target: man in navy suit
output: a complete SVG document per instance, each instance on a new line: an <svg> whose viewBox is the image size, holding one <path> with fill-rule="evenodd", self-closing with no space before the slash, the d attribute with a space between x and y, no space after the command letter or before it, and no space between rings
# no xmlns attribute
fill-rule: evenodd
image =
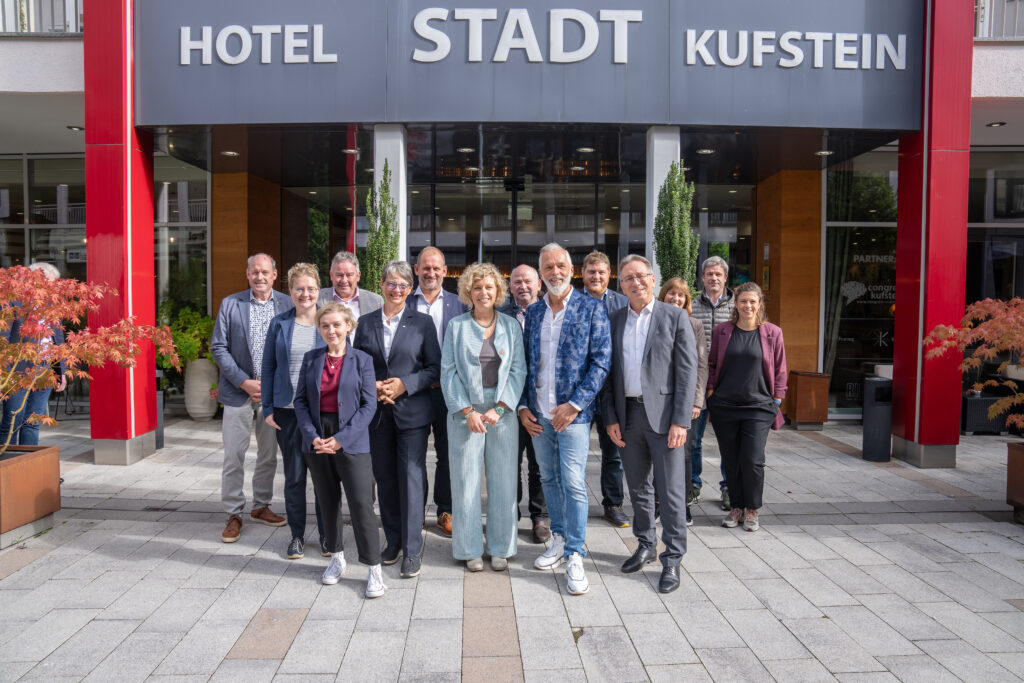
<svg viewBox="0 0 1024 683"><path fill-rule="evenodd" d="M413 298L415 310L428 315L432 318L437 334L438 344L442 349L446 330L451 319L466 312L467 308L456 294L443 290L442 283L447 271L443 253L435 247L429 246L420 251L414 270L418 280L418 285ZM452 498L448 450L447 409L439 382L435 382L430 389L433 414L431 425L437 460L434 477L434 498L437 516L437 527L449 538L452 534ZM428 498L424 490L424 502Z"/></svg>
<svg viewBox="0 0 1024 683"><path fill-rule="evenodd" d="M629 527L629 518L622 512L623 497L623 466L619 450L607 435L601 409L600 403L594 413L594 422L597 432L602 455L600 480L602 496L603 517L614 526L621 528ZM602 301L610 318L614 312L626 307L629 303L627 297L609 288L611 269L610 261L607 255L595 250L586 256L583 262L583 278L585 289L590 296Z"/></svg>
<svg viewBox="0 0 1024 683"><path fill-rule="evenodd" d="M275 260L267 254L259 253L248 258L246 273L250 289L226 297L221 304L211 338L211 352L219 368L218 400L224 405L222 433L225 450L222 474L222 503L229 517L221 540L226 543L238 541L243 523L241 517L246 501L243 489L245 455L255 430L257 444L257 459L252 479L253 505L250 521L282 527L287 521L270 510L277 459L276 431L265 423L262 412L260 375L267 331L273 317L294 307L290 297L272 288L278 276Z"/></svg>

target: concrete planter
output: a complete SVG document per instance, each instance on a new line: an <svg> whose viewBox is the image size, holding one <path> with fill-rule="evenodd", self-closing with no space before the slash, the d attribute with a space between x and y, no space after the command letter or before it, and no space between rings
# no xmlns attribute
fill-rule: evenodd
<svg viewBox="0 0 1024 683"><path fill-rule="evenodd" d="M0 456L0 548L4 548L52 527L52 514L60 509L60 469L59 446L12 446Z"/></svg>
<svg viewBox="0 0 1024 683"><path fill-rule="evenodd" d="M1007 485L1006 500L1008 504L1014 507L1014 521L1024 524L1024 441L1009 441L1007 445Z"/></svg>
<svg viewBox="0 0 1024 683"><path fill-rule="evenodd" d="M215 413L217 408L217 400L209 396L210 387L218 381L218 372L216 366L205 357L187 362L184 379L184 394L186 409L190 417L196 421L209 421Z"/></svg>

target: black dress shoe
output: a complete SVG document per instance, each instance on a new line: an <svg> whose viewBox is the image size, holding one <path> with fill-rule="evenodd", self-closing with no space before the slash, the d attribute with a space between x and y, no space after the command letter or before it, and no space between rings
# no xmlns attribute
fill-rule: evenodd
<svg viewBox="0 0 1024 683"><path fill-rule="evenodd" d="M400 545L387 545L381 553L381 563L385 565L391 565L397 562L401 551Z"/></svg>
<svg viewBox="0 0 1024 683"><path fill-rule="evenodd" d="M419 556L405 556L403 559L400 572L401 578L411 578L416 576L420 573L421 567L421 560Z"/></svg>
<svg viewBox="0 0 1024 683"><path fill-rule="evenodd" d="M656 550L653 548L648 548L643 546L639 546L632 556L625 561L621 567L622 573L633 573L639 571L644 565L649 564L656 558Z"/></svg>
<svg viewBox="0 0 1024 683"><path fill-rule="evenodd" d="M662 571L659 581L658 589L661 594L669 593L674 591L680 586L679 571L678 566L665 566Z"/></svg>

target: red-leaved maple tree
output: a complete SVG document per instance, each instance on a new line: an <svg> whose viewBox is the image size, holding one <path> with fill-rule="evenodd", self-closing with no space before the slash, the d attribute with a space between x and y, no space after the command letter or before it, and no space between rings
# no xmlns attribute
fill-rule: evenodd
<svg viewBox="0 0 1024 683"><path fill-rule="evenodd" d="M103 296L116 296L118 292L106 285L86 283L71 279L50 280L42 271L19 266L0 269L0 401L15 400L16 405L9 407L16 416L24 411L29 392L58 385L58 377L53 368L63 362L67 378L90 378L89 369L109 362L124 367L134 367L138 353L150 344L155 345L157 353L165 355L174 367L179 365L169 328L137 324L132 318L124 319L111 326L69 332L63 344L43 343L51 338L57 326L66 324L77 329L84 324L88 313L97 310ZM0 454L7 450L13 433L0 435ZM53 425L57 422L46 416L32 415L26 419Z"/></svg>
<svg viewBox="0 0 1024 683"><path fill-rule="evenodd" d="M996 371L1002 373L1008 365L1018 363L1024 353L1024 299L1014 298L1010 300L984 299L967 306L965 315L958 326L946 325L936 326L924 340L928 358L939 357L953 350L965 354L959 367L962 372L979 371L983 363L1001 361ZM1015 381L1008 379L1003 380L990 379L974 383L973 388L978 391L987 388L1003 387L1011 391L1010 395L1002 396L989 407L988 415L990 419L1024 405L1024 395ZM1006 424L1024 430L1024 414L1012 413L1007 417Z"/></svg>

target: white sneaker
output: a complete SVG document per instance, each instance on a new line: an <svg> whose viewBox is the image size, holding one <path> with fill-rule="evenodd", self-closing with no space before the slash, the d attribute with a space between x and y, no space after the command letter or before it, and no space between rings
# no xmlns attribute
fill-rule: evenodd
<svg viewBox="0 0 1024 683"><path fill-rule="evenodd" d="M381 564L371 565L369 569L365 593L366 598L371 599L383 596L387 589L383 582Z"/></svg>
<svg viewBox="0 0 1024 683"><path fill-rule="evenodd" d="M564 560L564 556L565 544L564 537L557 533L553 533L551 542L546 551L535 560L534 565L535 569L548 569L558 567Z"/></svg>
<svg viewBox="0 0 1024 683"><path fill-rule="evenodd" d="M589 583L586 577L583 565L582 558L579 553L572 553L568 558L566 570L567 586L569 593L573 595L581 595L589 592Z"/></svg>
<svg viewBox="0 0 1024 683"><path fill-rule="evenodd" d="M331 553L331 559L329 564L322 576L322 583L325 585L333 585L338 583L346 568L346 561L342 552Z"/></svg>

